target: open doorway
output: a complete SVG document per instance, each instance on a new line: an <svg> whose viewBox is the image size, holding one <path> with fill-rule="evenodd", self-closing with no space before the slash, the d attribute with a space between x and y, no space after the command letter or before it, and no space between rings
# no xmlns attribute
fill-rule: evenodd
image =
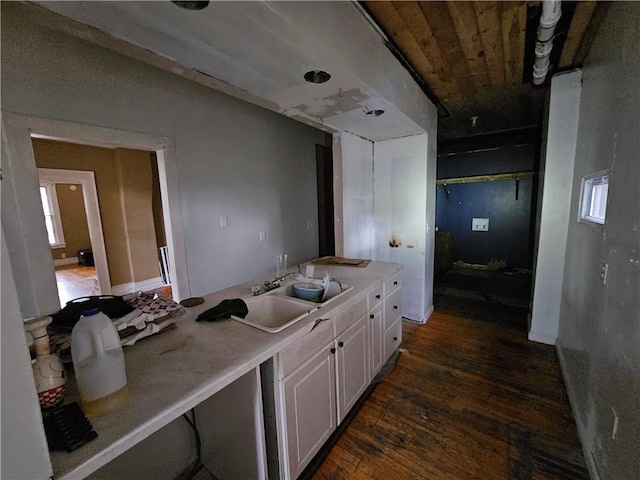
<svg viewBox="0 0 640 480"><path fill-rule="evenodd" d="M189 295L189 290L184 239L180 219L181 212L176 161L174 146L171 138L136 132L68 122L3 112L3 149L6 153L4 165L11 180L3 191L3 224L8 248L12 251L12 261L22 316L27 318L58 310L60 306L51 256L51 249L44 224L43 211L39 193L39 185L32 142L33 138L66 142L77 145L93 145L106 148L136 149L145 151L148 157L154 152L157 157L157 165L161 196L163 222L166 228L166 242L169 267L171 271L173 299L178 300ZM127 162L123 162L123 176L129 179L137 178L129 171ZM135 229L135 214L128 225ZM96 261L96 245L92 243L93 256ZM122 202L119 197L106 203ZM157 251L153 251L153 255L157 266Z"/></svg>
<svg viewBox="0 0 640 480"><path fill-rule="evenodd" d="M147 291L161 288L171 296L170 276L167 262L161 263L160 249L166 246L156 153L141 150L92 146L49 139L33 138L33 151L43 198L43 207L61 305L74 298L99 294L113 294L122 295L141 290Z"/></svg>
<svg viewBox="0 0 640 480"><path fill-rule="evenodd" d="M439 149L436 194L436 232L434 289L436 304L475 305L485 304L490 308L511 308L524 313L520 316L524 329L530 303L537 186L536 179L539 154L539 133L537 129L520 132L515 140L508 135L495 135L455 142L441 142Z"/></svg>

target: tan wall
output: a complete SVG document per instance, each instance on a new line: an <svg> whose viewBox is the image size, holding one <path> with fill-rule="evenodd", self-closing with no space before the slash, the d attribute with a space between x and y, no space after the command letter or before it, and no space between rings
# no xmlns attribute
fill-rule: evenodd
<svg viewBox="0 0 640 480"><path fill-rule="evenodd" d="M123 216L127 239L128 253L133 277L136 281L159 277L158 252L152 206L153 188L153 178L149 152L120 148L116 148L114 154L115 163L121 187L121 197Z"/></svg>
<svg viewBox="0 0 640 480"><path fill-rule="evenodd" d="M127 204L136 205L136 202L124 202L122 179L146 173L151 181L148 151L138 156L132 155L122 155L120 162L127 161L125 169L120 168L116 159L116 150L111 149L38 139L33 139L33 145L35 161L38 168L52 168L72 170L90 171L94 172L110 277L112 285L118 285L134 281L140 281L159 276L159 271L157 257L154 253L152 266L150 255L140 257L136 256L136 268L132 264L127 229L126 216L122 208ZM152 238L147 248L156 253L155 228L152 224L150 237L143 234L141 228L133 227L134 252L139 252L139 241L143 238ZM127 185L128 194L135 197L139 195L135 190L138 186L136 180L130 180ZM146 215L152 220L153 216L149 205ZM149 186L146 194L151 204L151 190ZM141 216L141 212L131 213L130 218ZM145 261L150 264L140 267L137 263ZM144 272L142 277L133 276L138 272ZM139 163L144 163L145 167L139 167Z"/></svg>
<svg viewBox="0 0 640 480"><path fill-rule="evenodd" d="M152 203L153 213L156 235L156 240L158 247L166 246L166 234L164 224L163 208L162 207L157 158L155 152L151 152L150 159L153 180L152 184L153 186Z"/></svg>
<svg viewBox="0 0 640 480"><path fill-rule="evenodd" d="M61 259L63 252L67 258L77 257L78 250L91 248L90 238L84 204L82 185L76 184L56 184L56 191L66 246L65 248L56 248L52 249L52 255L54 260Z"/></svg>

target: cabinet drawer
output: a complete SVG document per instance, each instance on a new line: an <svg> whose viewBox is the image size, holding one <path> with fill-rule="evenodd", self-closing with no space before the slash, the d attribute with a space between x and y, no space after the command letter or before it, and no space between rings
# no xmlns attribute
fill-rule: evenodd
<svg viewBox="0 0 640 480"><path fill-rule="evenodd" d="M382 304L384 292L383 284L377 286L369 293L368 297L369 301L368 306L370 310L374 308L378 305Z"/></svg>
<svg viewBox="0 0 640 480"><path fill-rule="evenodd" d="M403 292L401 288L395 290L392 294L385 299L384 329L387 330L402 314L402 308Z"/></svg>
<svg viewBox="0 0 640 480"><path fill-rule="evenodd" d="M328 343L332 341L334 337L332 322L331 320L326 320L317 325L315 329L286 348L279 353L280 369L279 379L283 379L315 354Z"/></svg>
<svg viewBox="0 0 640 480"><path fill-rule="evenodd" d="M402 286L402 282L403 272L399 272L390 279L384 282L384 295L387 296L391 293L396 289Z"/></svg>
<svg viewBox="0 0 640 480"><path fill-rule="evenodd" d="M344 331L367 312L367 297L363 297L358 300L334 317L335 333L336 336Z"/></svg>
<svg viewBox="0 0 640 480"><path fill-rule="evenodd" d="M400 317L385 333L384 338L384 361L386 362L392 354L400 345L402 341L402 321Z"/></svg>

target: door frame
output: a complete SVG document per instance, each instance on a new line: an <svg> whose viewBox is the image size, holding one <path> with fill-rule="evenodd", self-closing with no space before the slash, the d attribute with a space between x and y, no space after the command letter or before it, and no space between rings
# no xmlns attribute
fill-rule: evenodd
<svg viewBox="0 0 640 480"><path fill-rule="evenodd" d="M111 284L108 267L108 262L105 245L95 180L95 176L93 171L87 171L45 168L37 168L38 176L38 180L56 183L76 183L81 185L83 190L84 209L86 214L91 246L96 269L100 293L104 295L111 294Z"/></svg>
<svg viewBox="0 0 640 480"><path fill-rule="evenodd" d="M174 281L172 287L175 300L188 297L190 293L178 181L177 160L174 141L169 137L32 116L2 111L2 132L3 168L8 175L4 176L5 186L2 201L2 222L10 255L23 318L29 318L57 311L59 307L55 275L39 194L39 185L31 137L110 148L121 147L155 152L157 157L160 187L170 266Z"/></svg>

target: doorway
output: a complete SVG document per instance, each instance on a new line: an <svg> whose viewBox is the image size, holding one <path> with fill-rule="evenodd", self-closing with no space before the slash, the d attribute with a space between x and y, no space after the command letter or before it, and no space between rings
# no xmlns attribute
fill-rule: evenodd
<svg viewBox="0 0 640 480"><path fill-rule="evenodd" d="M319 253L319 257L330 256L335 255L334 201L333 176L333 157L332 148L322 145L316 144L316 163L317 185L318 219Z"/></svg>
<svg viewBox="0 0 640 480"><path fill-rule="evenodd" d="M59 310L60 305L55 282L55 274L45 227L42 206L38 193L39 185L31 141L33 137L85 145L94 145L109 148L121 147L155 152L157 158L163 217L166 233L168 258L173 280L173 296L177 301L189 295L189 288L183 235L180 219L181 212L177 169L174 145L171 138L129 131L61 121L3 112L3 158L7 159L3 166L8 171L11 181L3 192L3 222L7 245L12 253L12 265L23 318L28 318Z"/></svg>
<svg viewBox="0 0 640 480"><path fill-rule="evenodd" d="M37 172L41 193L46 187L48 200L51 206L51 220L47 222L47 214L45 210L45 221L50 242L56 237L51 249L52 258L54 265L58 294L62 307L68 301L82 296L111 293L111 286L94 173L90 171L86 171L46 168L38 168ZM56 230L52 236L51 230Z"/></svg>

